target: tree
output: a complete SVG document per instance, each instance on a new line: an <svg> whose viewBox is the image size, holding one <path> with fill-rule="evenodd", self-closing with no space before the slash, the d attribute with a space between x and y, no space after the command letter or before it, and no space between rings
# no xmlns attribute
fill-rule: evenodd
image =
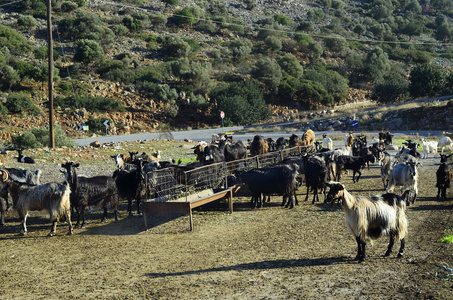
<svg viewBox="0 0 453 300"><path fill-rule="evenodd" d="M445 87L447 76L446 72L440 66L432 64L423 64L415 67L411 70L410 75L409 82L410 80L409 89L410 95L414 97L422 97L427 96L429 97L439 95L443 93Z"/></svg>
<svg viewBox="0 0 453 300"><path fill-rule="evenodd" d="M279 65L274 61L268 58L264 58L257 61L255 66L251 73L252 77L264 83L269 90L273 90L276 89L282 77L282 73Z"/></svg>
<svg viewBox="0 0 453 300"><path fill-rule="evenodd" d="M104 55L104 51L102 49L96 41L85 39L81 39L77 44L76 51L74 55L74 61L78 62L89 63L99 60L103 59Z"/></svg>
<svg viewBox="0 0 453 300"><path fill-rule="evenodd" d="M264 101L263 95L257 82L253 80L249 80L242 82L232 83L228 85L219 85L211 94L210 98L216 100L217 106L215 109L215 114L217 114L221 111L225 111L225 122L226 126L235 124L240 125L250 125L257 122L265 120L270 117L270 112Z"/></svg>
<svg viewBox="0 0 453 300"><path fill-rule="evenodd" d="M190 8L186 7L181 10L175 12L173 16L173 18L174 22L178 25L187 25L192 26L195 22L195 17L193 13Z"/></svg>
<svg viewBox="0 0 453 300"><path fill-rule="evenodd" d="M388 55L379 47L375 47L372 51L369 52L365 60L365 73L371 78L376 81L381 81L385 75L389 72L391 67L388 59Z"/></svg>
<svg viewBox="0 0 453 300"><path fill-rule="evenodd" d="M403 100L405 100L408 94L408 90L409 84L402 76L395 72L391 72L384 80L383 82L376 85L373 94L372 98L380 102L385 104L397 102Z"/></svg>
<svg viewBox="0 0 453 300"><path fill-rule="evenodd" d="M320 58L323 53L323 49L320 43L319 43L313 39L310 35L302 33L303 34L297 33L294 38L298 44L300 51L305 53L308 57L315 59Z"/></svg>
<svg viewBox="0 0 453 300"><path fill-rule="evenodd" d="M278 51L282 49L282 44L280 38L275 36L270 36L266 37L264 42L266 47L269 50L267 51L273 52Z"/></svg>
<svg viewBox="0 0 453 300"><path fill-rule="evenodd" d="M161 0L162 2L166 4L167 7L169 5L174 6L179 5L179 0Z"/></svg>
<svg viewBox="0 0 453 300"><path fill-rule="evenodd" d="M286 53L277 60L278 63L282 70L284 74L289 75L295 78L299 78L302 77L304 70L302 66L299 62L295 56L289 53Z"/></svg>

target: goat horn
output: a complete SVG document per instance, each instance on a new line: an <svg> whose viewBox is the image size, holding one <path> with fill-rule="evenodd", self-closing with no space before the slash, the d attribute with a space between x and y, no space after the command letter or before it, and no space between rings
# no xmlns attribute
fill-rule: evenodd
<svg viewBox="0 0 453 300"><path fill-rule="evenodd" d="M6 182L8 180L9 176L9 175L8 171L4 170L0 170L1 178L3 182Z"/></svg>

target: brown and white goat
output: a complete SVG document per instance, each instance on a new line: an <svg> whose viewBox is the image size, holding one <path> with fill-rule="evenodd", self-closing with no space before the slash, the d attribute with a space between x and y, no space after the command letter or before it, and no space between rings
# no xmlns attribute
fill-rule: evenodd
<svg viewBox="0 0 453 300"><path fill-rule="evenodd" d="M69 226L69 234L73 233L70 210L70 188L68 183L48 183L35 186L30 186L26 184L19 183L11 180L8 172L4 170L0 170L0 187L2 190L7 189L13 200L13 207L18 213L21 220L21 234L24 235L27 231L26 222L29 211L46 211L49 213L52 224L52 228L48 236L52 236L56 231L56 226L58 221L61 216L65 216Z"/></svg>
<svg viewBox="0 0 453 300"><path fill-rule="evenodd" d="M390 236L389 244L384 256L389 256L392 251L395 240L395 238L400 241L400 248L397 257L402 257L405 246L405 237L407 234L408 224L405 212L406 206L406 202L404 201L405 195L401 196L392 193L388 193L374 196L354 196L348 192L342 184L337 182L328 182L330 189L327 195L326 202L330 202L333 205L336 199L340 201L345 213L347 227L350 232L355 236L358 248L356 259L362 262L366 259L366 244L368 239L377 239L382 236Z"/></svg>

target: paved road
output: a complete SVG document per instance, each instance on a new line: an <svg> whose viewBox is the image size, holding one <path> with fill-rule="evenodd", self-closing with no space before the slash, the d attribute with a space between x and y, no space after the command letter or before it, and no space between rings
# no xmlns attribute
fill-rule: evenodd
<svg viewBox="0 0 453 300"><path fill-rule="evenodd" d="M95 137L73 140L80 146L86 146L95 141L98 141L102 144L112 142L114 143L131 141L159 139L162 133L137 133L139 134L121 135ZM208 142L212 140L212 135L224 132L229 132L243 130L244 126L238 126L236 127L230 127L222 129L217 128L211 129L196 130L171 132L174 140L181 141L188 139L196 141L204 140ZM435 136L441 136L443 131L397 131L392 133L397 137L403 135L407 135L412 136L418 133L420 137ZM304 131L297 131L295 132L259 132L266 138L272 138L275 140L281 137L290 137L293 133L301 136ZM234 135L234 139L245 141L254 137L258 133L252 132L248 133L238 133ZM324 134L331 135L346 134L346 132L338 131L315 131L316 137L320 137ZM371 136L377 137L376 132L364 132L357 129L357 133L367 133Z"/></svg>

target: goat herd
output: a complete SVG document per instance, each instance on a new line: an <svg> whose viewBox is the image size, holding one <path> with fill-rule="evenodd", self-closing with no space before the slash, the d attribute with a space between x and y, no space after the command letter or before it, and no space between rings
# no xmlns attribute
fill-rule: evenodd
<svg viewBox="0 0 453 300"><path fill-rule="evenodd" d="M324 193L325 202L333 204L336 200L340 201L345 212L348 230L355 236L358 248L356 260L363 261L366 257L365 246L368 239L375 239L383 235L390 236L390 241L385 256L390 255L395 239L401 242L398 256L403 256L405 236L407 232L406 206L415 202L418 192L417 186L418 170L422 156L417 150L420 145L409 139L399 148L393 145L390 132L379 134L379 139L369 144L365 135L355 136L351 131L345 138L345 146L334 149L332 140L324 134L321 142L315 141L315 133L309 129L300 137L294 134L288 138L281 137L275 141L256 135L252 141L234 143L227 137L220 140L218 145L199 142L194 148L197 162L182 166L167 162L160 161L160 153L138 156L138 152L131 152L127 159L121 153L111 157L116 161L117 168L112 176L83 177L77 174L78 164L71 162L61 163L66 180L62 183L52 183L40 184L41 170L27 170L3 167L0 171L0 195L1 225L5 225L5 211L9 207L8 196L12 198L13 206L21 220L21 234L27 233L26 222L29 211L47 210L53 225L49 236L54 235L58 218L65 218L69 226L69 234L73 233L71 218L71 209L76 211L76 226L85 226L85 212L89 206L103 207L104 212L102 220L106 219L108 206L113 209L116 221L119 199L128 199L128 213L132 216L132 201L136 198L138 215L140 212L140 202L146 174L170 165L187 168L195 168L199 166L225 161L234 161L283 149L304 146L309 150L287 158L274 165L245 171L237 171L231 174L229 183L243 185L249 189L252 195L252 202L255 207L263 207L266 196L277 195L283 196L282 205L291 208L298 204L296 190L301 183L305 183L307 190L305 200L309 199L309 191L313 192L313 203L319 200L319 192ZM346 190L345 185L340 183L345 171L351 170L353 183L360 181L363 170L371 163L379 163L383 185L386 193L374 196L354 196ZM441 163L436 173L437 178L438 198L446 199L446 190L449 186L453 174L446 160L452 155L443 155L444 147L453 147L453 143L450 137L446 136L437 142L429 142L421 139L424 159L432 152L435 156L441 147ZM34 163L31 158L26 159L19 153L20 162ZM401 195L394 193L396 187L401 187ZM397 150L395 155L389 154L388 150Z"/></svg>

